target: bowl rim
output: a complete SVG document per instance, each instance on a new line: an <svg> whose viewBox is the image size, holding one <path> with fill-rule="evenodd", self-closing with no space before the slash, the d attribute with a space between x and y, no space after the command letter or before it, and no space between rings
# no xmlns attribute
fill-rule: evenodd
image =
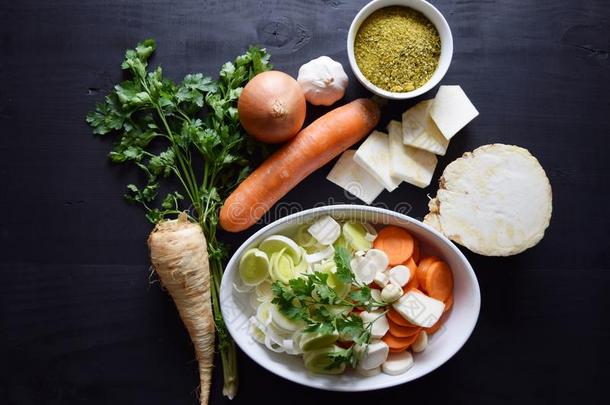
<svg viewBox="0 0 610 405"><path fill-rule="evenodd" d="M432 4L424 0L372 0L359 10L349 27L347 38L347 51L349 63L351 68L359 82L370 91L381 97L394 100L402 100L414 98L427 92L441 82L448 70L452 60L453 54L453 36L449 25L441 12ZM411 8L424 14L427 12L434 14L441 22L442 28L448 33L443 39L440 26L431 21L435 26L441 37L441 54L439 57L439 65L431 78L424 85L409 92L392 92L381 88L372 83L361 71L355 59L354 48L355 36L357 31L362 23L369 15L378 10L389 6L402 6ZM447 62L442 65L441 61L444 53L448 54Z"/></svg>
<svg viewBox="0 0 610 405"><path fill-rule="evenodd" d="M229 280L229 271L235 272L237 268L237 263L243 251L270 229L287 223L294 222L300 218L305 217L312 218L324 214L332 216L334 211L343 213L344 211L363 212L367 211L374 214L379 214L381 218L385 216L392 217L408 222L428 232L438 241L447 245L458 257L464 263L466 272L473 285L474 297L474 307L473 305L474 320L455 347L454 351L445 356L439 364L417 377L406 381L392 380L382 383L372 388L357 386L345 388L340 385L334 386L328 386L317 384L315 378L303 380L296 378L289 374L285 375L264 362L260 362L254 357L250 355L248 351L235 336L236 331L232 329L232 323L226 323L227 329L237 345L248 357L260 366L278 376L298 384L324 390L348 392L372 391L401 385L422 377L441 367L457 353L469 339L477 324L480 313L481 298L480 289L476 275L469 261L456 245L435 229L424 223L407 215L384 208L370 206L350 204L335 204L303 210L278 219L261 228L248 238L238 247L225 267L219 291L221 312L224 319L226 315L222 297L227 294L234 294L233 287Z"/></svg>

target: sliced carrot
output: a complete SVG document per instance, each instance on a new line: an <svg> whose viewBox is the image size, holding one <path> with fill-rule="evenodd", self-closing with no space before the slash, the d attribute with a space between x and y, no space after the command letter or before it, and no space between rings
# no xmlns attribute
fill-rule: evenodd
<svg viewBox="0 0 610 405"><path fill-rule="evenodd" d="M421 327L413 326L401 326L389 320L389 333L395 337L399 337L401 338L413 336L413 335L418 333L421 329Z"/></svg>
<svg viewBox="0 0 610 405"><path fill-rule="evenodd" d="M453 304L453 295L451 295L444 301L445 305L444 312L446 312L450 310Z"/></svg>
<svg viewBox="0 0 610 405"><path fill-rule="evenodd" d="M422 258L418 265L418 266L416 274L418 279L418 283L421 287L425 285L425 276L427 271L431 264L441 260L434 256L427 256L429 257Z"/></svg>
<svg viewBox="0 0 610 405"><path fill-rule="evenodd" d="M431 264L430 264L425 272L425 280L423 284L425 290L430 297L444 302L452 293L453 289L453 275L451 270L445 261L437 261Z"/></svg>
<svg viewBox="0 0 610 405"><path fill-rule="evenodd" d="M405 319L396 311L392 308L390 308L386 314L389 320L390 321L397 325L407 327L411 327L415 326Z"/></svg>
<svg viewBox="0 0 610 405"><path fill-rule="evenodd" d="M415 289L419 287L419 284L417 276L417 266L414 261L411 257L407 262L403 263L407 266L411 272L410 278L408 282L404 287L403 285L403 292L405 293L410 290Z"/></svg>
<svg viewBox="0 0 610 405"><path fill-rule="evenodd" d="M396 337L388 333L381 339L386 343L390 349L405 349L409 347L414 343L416 339L418 334L414 334L413 336L401 338L402 337Z"/></svg>
<svg viewBox="0 0 610 405"><path fill-rule="evenodd" d="M409 348L406 347L404 348L398 349L394 349L390 348L389 351L391 353L399 353L403 352Z"/></svg>
<svg viewBox="0 0 610 405"><path fill-rule="evenodd" d="M415 263L419 263L420 259L420 244L418 240L416 239L414 239L414 247L411 259L413 259Z"/></svg>
<svg viewBox="0 0 610 405"><path fill-rule="evenodd" d="M373 244L374 248L384 251L388 257L390 265L394 266L403 263L411 257L414 249L415 242L413 237L409 232L402 228L390 225L383 228L379 232Z"/></svg>

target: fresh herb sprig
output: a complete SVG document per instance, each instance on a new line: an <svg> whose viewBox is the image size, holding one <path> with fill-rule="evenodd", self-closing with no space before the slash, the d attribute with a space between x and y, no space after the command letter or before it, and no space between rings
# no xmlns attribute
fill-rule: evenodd
<svg viewBox="0 0 610 405"><path fill-rule="evenodd" d="M222 319L218 297L223 265L228 250L216 239L219 208L227 196L251 171L251 163L262 152L240 127L237 111L237 101L243 87L254 75L272 68L268 53L263 49L252 47L244 54L222 65L217 81L200 73L186 75L180 83L176 84L163 76L162 67L148 70L148 60L156 48L155 40L149 39L140 43L133 49L127 50L121 67L131 77L116 86L86 119L95 134L119 136L108 157L114 162L134 164L141 169L147 180L144 186L128 184L127 200L141 204L145 208L147 218L154 223L188 208L190 217L202 226L207 241L210 266L212 302L223 367L225 395L233 395L237 386L236 354L235 348ZM172 178L178 181L181 189L168 192L159 202L158 195L162 180Z"/></svg>
<svg viewBox="0 0 610 405"><path fill-rule="evenodd" d="M276 304L282 313L290 319L304 322L306 326L303 332L314 332L322 334L329 334L338 333L341 338L355 343L348 348L344 348L329 354L333 360L328 369L339 367L343 363L355 366L357 360L356 347L361 347L370 341L373 322L364 323L361 317L352 311L357 308L370 311L386 305L382 302L375 301L371 296L371 291L368 286L357 283L350 266L351 254L345 247L338 247L335 252L334 259L336 270L334 274L338 281L353 287L346 297L342 299L336 288L329 287L328 280L329 274L322 272L315 272L290 280L287 285L276 281L272 286L273 298L272 303Z"/></svg>

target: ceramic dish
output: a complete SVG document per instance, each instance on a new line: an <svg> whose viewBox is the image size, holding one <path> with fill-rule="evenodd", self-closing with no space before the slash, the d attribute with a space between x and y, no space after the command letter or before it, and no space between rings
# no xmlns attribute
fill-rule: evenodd
<svg viewBox="0 0 610 405"><path fill-rule="evenodd" d="M436 369L452 357L468 339L476 324L480 306L480 293L477 280L472 268L460 250L448 239L430 227L415 219L386 209L366 206L350 205L336 205L307 210L285 217L266 226L254 234L239 247L227 265L221 285L220 297L222 313L229 331L241 349L258 364L277 375L297 383L321 389L340 391L360 391L373 390L398 385L418 378ZM338 376L312 374L307 371L300 356L293 356L283 353L274 353L252 339L248 331L248 318L255 313L249 303L249 294L239 293L232 287L238 280L238 262L243 252L273 234L288 234L300 224L310 222L322 215L330 215L337 219L348 219L364 221L379 225L390 224L403 227L413 233L422 244L422 251L431 254L435 254L444 259L452 268L454 276L454 304L449 316L441 329L431 337L428 347L424 352L416 354L414 366L404 374L397 376L381 374L371 377L363 377L352 370Z"/></svg>
<svg viewBox="0 0 610 405"><path fill-rule="evenodd" d="M357 78L365 87L378 96L390 99L407 99L416 97L428 91L437 85L442 79L446 73L451 62L453 51L453 41L451 31L447 22L441 13L431 4L423 0L373 0L361 9L354 19L349 29L347 41L347 47L349 62L352 70ZM410 92L393 92L382 89L370 82L363 74L357 65L354 53L354 41L359 28L369 15L378 10L390 6L402 6L409 7L420 12L430 20L436 27L439 33L441 41L441 52L438 67L428 82L422 86Z"/></svg>

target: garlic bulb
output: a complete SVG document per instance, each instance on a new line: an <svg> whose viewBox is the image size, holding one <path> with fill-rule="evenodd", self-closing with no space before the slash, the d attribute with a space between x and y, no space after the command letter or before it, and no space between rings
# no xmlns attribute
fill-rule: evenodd
<svg viewBox="0 0 610 405"><path fill-rule="evenodd" d="M348 78L341 64L326 56L321 56L301 66L299 71L297 80L304 92L306 100L314 105L331 105L343 97L346 88L348 84Z"/></svg>

